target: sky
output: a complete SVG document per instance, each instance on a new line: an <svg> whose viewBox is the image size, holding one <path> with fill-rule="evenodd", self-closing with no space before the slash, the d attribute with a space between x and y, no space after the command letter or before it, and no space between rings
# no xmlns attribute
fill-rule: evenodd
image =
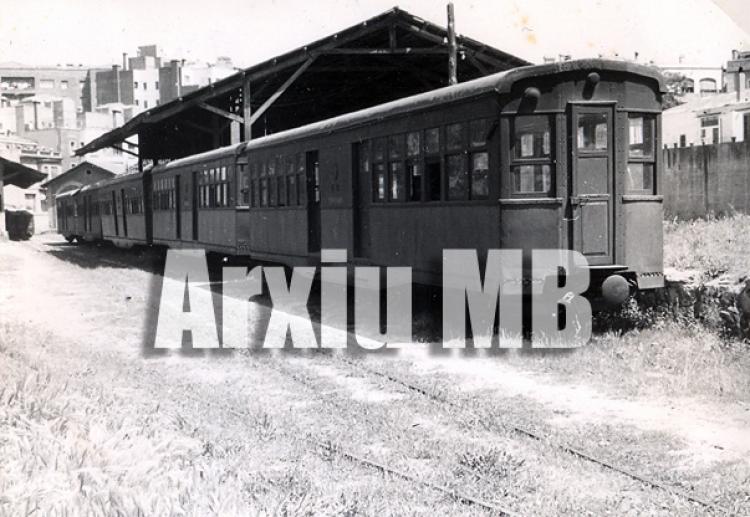
<svg viewBox="0 0 750 517"><path fill-rule="evenodd" d="M157 44L165 58L212 61L218 56L231 56L236 66L246 67L335 32L396 6L396 0L185 0L0 0L0 62L18 62L30 65L83 64L87 66L119 64L125 51L134 56L138 45ZM750 37L740 27L750 30L750 11L745 6L747 0L454 0L457 31L533 62L566 53L576 58L602 55L632 58L636 51L643 62L652 60L660 65L722 66L734 48L750 48ZM445 25L445 0L400 0L398 6L418 16Z"/></svg>

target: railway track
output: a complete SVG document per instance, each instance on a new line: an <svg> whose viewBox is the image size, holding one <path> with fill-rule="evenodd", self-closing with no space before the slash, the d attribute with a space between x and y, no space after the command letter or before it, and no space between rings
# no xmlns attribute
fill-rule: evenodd
<svg viewBox="0 0 750 517"><path fill-rule="evenodd" d="M655 489L661 490L715 512L723 514L730 514L729 510L709 501L706 497L672 486L617 465L584 450L558 442L552 442L550 438L539 433L512 422L502 422L503 427L517 434L557 449L608 470L625 476ZM450 399L427 388L398 377L391 373L381 371L344 357L338 357L339 361L372 376L386 380L407 390L418 394L438 404L448 406L480 424L487 431L494 432L498 430L494 425L471 410L458 404Z"/></svg>
<svg viewBox="0 0 750 517"><path fill-rule="evenodd" d="M477 422L488 432L497 433L501 430L509 430L516 434L562 451L604 469L626 477L655 489L660 490L718 514L730 514L728 510L710 501L705 497L674 486L669 485L616 464L582 449L558 442L550 441L549 437L513 422L505 421L500 423L486 420L469 408L465 407L448 397L389 372L383 371L339 355L336 360L340 363L365 375L384 380L405 390L416 394L438 405L450 408L458 414L464 415L468 421ZM446 487L421 480L404 471L351 451L329 440L320 440L307 436L304 440L311 446L331 452L367 467L406 479L430 489L441 492L455 500L474 505L504 515L512 515L513 511L481 500L469 494L457 492ZM314 387L305 379L277 365L273 368L315 392ZM96 261L118 267L130 268L135 266L123 260L99 257ZM65 247L66 251L82 259L92 259L92 255L79 247ZM27 243L37 251L46 252L39 243ZM237 411L227 406L228 412L241 416ZM339 405L337 409L348 409ZM336 405L330 399L328 403Z"/></svg>

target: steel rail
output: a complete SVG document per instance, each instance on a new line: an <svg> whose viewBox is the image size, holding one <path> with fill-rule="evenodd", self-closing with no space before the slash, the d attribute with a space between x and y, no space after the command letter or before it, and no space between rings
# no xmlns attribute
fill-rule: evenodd
<svg viewBox="0 0 750 517"><path fill-rule="evenodd" d="M709 501L705 497L692 494L684 490L638 474L624 467L619 466L573 446L551 441L540 434L514 423L503 422L503 426L517 433L537 441L542 442L579 458L619 473L644 484L667 492L707 508L726 514L731 514L729 510ZM384 378L407 389L420 394L436 402L444 404L470 415L488 431L494 431L489 423L473 411L462 406L425 388L417 386L407 381L396 377L391 374L377 370L340 356L341 361L374 375Z"/></svg>

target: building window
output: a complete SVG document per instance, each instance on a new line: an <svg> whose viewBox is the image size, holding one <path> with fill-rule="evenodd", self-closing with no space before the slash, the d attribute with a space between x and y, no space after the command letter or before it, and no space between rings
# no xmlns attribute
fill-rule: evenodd
<svg viewBox="0 0 750 517"><path fill-rule="evenodd" d="M69 84L67 80L61 80L60 84L60 88L67 91Z"/></svg>
<svg viewBox="0 0 750 517"><path fill-rule="evenodd" d="M679 138L679 146L682 147L686 147L687 143L686 142L686 135L682 134L681 134Z"/></svg>
<svg viewBox="0 0 750 517"><path fill-rule="evenodd" d="M50 79L41 79L39 82L39 87L42 89L53 89L54 87L54 80Z"/></svg>
<svg viewBox="0 0 750 517"><path fill-rule="evenodd" d="M627 193L644 194L650 195L654 193L655 149L656 144L655 129L655 119L653 115L630 113L628 117L629 125L629 141L628 162L625 189Z"/></svg>
<svg viewBox="0 0 750 517"><path fill-rule="evenodd" d="M699 81L700 94L713 93L717 93L717 83L715 79L711 78L704 78Z"/></svg>
<svg viewBox="0 0 750 517"><path fill-rule="evenodd" d="M715 116L705 116L700 119L701 129L701 137L705 145L718 144L720 141L720 122L718 116L714 115Z"/></svg>
<svg viewBox="0 0 750 517"><path fill-rule="evenodd" d="M157 80L155 83L155 89L158 90L159 88L159 83Z"/></svg>
<svg viewBox="0 0 750 517"><path fill-rule="evenodd" d="M147 109L148 107L148 101L146 100L144 100L144 108Z"/></svg>
<svg viewBox="0 0 750 517"><path fill-rule="evenodd" d="M551 117L544 115L517 116L513 121L511 160L511 192L515 195L553 195L553 181L552 130ZM578 131L578 146L586 149L588 145L596 149L597 141L597 125L600 121L586 119Z"/></svg>
<svg viewBox="0 0 750 517"><path fill-rule="evenodd" d="M134 81L134 89L138 89L139 85L138 81Z"/></svg>

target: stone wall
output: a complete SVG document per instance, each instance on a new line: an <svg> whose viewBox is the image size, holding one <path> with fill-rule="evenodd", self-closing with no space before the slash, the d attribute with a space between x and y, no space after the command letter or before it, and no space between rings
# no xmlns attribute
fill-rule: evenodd
<svg viewBox="0 0 750 517"><path fill-rule="evenodd" d="M750 213L750 142L734 142L713 145L663 149L664 171L662 189L664 196L665 216L685 219L736 212Z"/></svg>

